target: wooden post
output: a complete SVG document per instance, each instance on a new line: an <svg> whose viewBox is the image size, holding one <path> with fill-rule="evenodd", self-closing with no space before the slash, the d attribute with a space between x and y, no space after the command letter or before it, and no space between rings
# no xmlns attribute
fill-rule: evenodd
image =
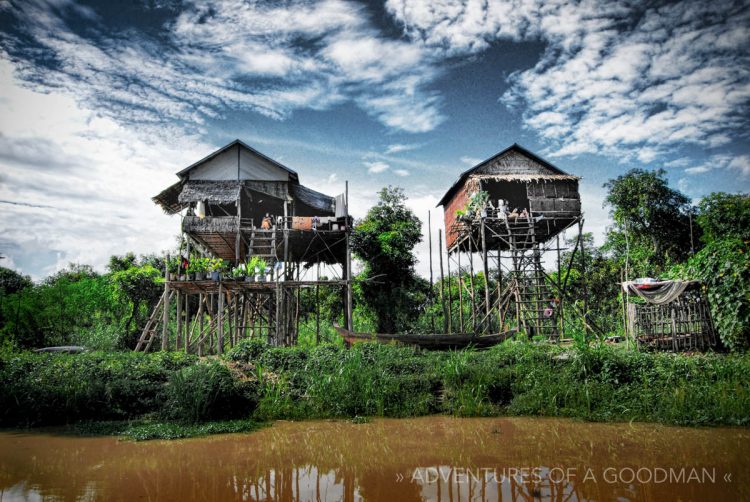
<svg viewBox="0 0 750 502"><path fill-rule="evenodd" d="M447 332L447 327L448 317L447 315L444 294L444 271L443 266L442 243L442 229L438 229L438 247L439 257L440 279L440 299L443 312L443 332Z"/></svg>
<svg viewBox="0 0 750 502"><path fill-rule="evenodd" d="M451 277L451 272L450 265L451 261L450 252L448 251L446 260L448 279L448 325L447 323L448 330L448 334L452 334L452 309L453 305ZM460 249L457 251L460 252Z"/></svg>
<svg viewBox="0 0 750 502"><path fill-rule="evenodd" d="M460 249L457 253L457 265L458 269L457 276L458 289L459 301L459 328L461 333L465 333L465 327L463 307L464 303L463 292L463 283L461 263L460 257L461 255Z"/></svg>
<svg viewBox="0 0 750 502"><path fill-rule="evenodd" d="M434 290L433 269L432 248L431 225L431 211L428 211L428 238L429 260L430 286L430 293L429 297L431 306L435 305L434 304ZM435 325L434 310L431 315L431 329L432 333L435 333Z"/></svg>
<svg viewBox="0 0 750 502"><path fill-rule="evenodd" d="M223 354L224 342L224 306L225 302L224 295L223 286L221 281L219 281L218 304L218 329L217 348L217 352L219 355Z"/></svg>
<svg viewBox="0 0 750 502"><path fill-rule="evenodd" d="M473 258L472 235L469 235L468 244L469 242L469 265L470 269L469 273L470 287L470 295L471 317L471 322L472 332L476 332L475 293L474 275L473 262Z"/></svg>
<svg viewBox="0 0 750 502"><path fill-rule="evenodd" d="M177 295L176 314L177 328L175 344L175 350L180 350L183 334L183 320L182 316L183 312L183 293L178 290Z"/></svg>
<svg viewBox="0 0 750 502"><path fill-rule="evenodd" d="M320 279L320 261L317 264L317 279L315 288L316 302L316 335L315 340L316 346L320 344L320 290L319 292L320 284L319 286Z"/></svg>
<svg viewBox="0 0 750 502"><path fill-rule="evenodd" d="M481 240L483 260L483 269L485 285L484 287L485 299L485 317L487 324L487 330L489 333L491 324L490 313L490 303L489 280L488 255L486 246L485 225L485 219L481 218Z"/></svg>
<svg viewBox="0 0 750 502"><path fill-rule="evenodd" d="M285 280L291 280L288 270L289 251L288 246L289 229L288 228L288 201L285 199L283 208L284 212L283 226L284 248L283 259L284 257L284 272Z"/></svg>
<svg viewBox="0 0 750 502"><path fill-rule="evenodd" d="M241 187L238 193L236 202L237 214L237 232L235 244L235 265L238 266L240 261L241 239L242 241L242 207L241 200L243 191Z"/></svg>
<svg viewBox="0 0 750 502"><path fill-rule="evenodd" d="M564 292L562 282L561 254L560 241L560 236L558 233L556 237L557 257L557 271L558 269L557 279L558 291L561 292L558 305L556 307L558 311L559 321L559 329L560 329L558 338L561 340L564 334L564 321L563 310Z"/></svg>
<svg viewBox="0 0 750 502"><path fill-rule="evenodd" d="M198 337L197 341L201 339L204 329L204 314L203 316L204 301L205 301L203 293L199 293L199 296L198 319L199 324ZM203 357L203 352L204 342L200 340L197 344L197 352L199 357Z"/></svg>
<svg viewBox="0 0 750 502"><path fill-rule="evenodd" d="M353 331L353 311L352 288L351 256L350 239L351 230L349 222L348 199L349 192L348 187L348 179L345 183L345 218L346 254L346 300L347 304L346 308L347 320L347 328L349 331Z"/></svg>
<svg viewBox="0 0 750 502"><path fill-rule="evenodd" d="M239 340L239 329L240 331L239 322L239 312L240 310L239 295L237 291L233 289L232 295L234 300L233 327L233 336L231 342L232 348Z"/></svg>
<svg viewBox="0 0 750 502"><path fill-rule="evenodd" d="M588 288L586 278L586 262L583 229L583 219L579 219L579 229L581 252L582 267L581 276L583 280L583 284L584 302L583 313L584 319L585 321L588 314ZM586 325L588 323L583 323Z"/></svg>
<svg viewBox="0 0 750 502"><path fill-rule="evenodd" d="M294 321L295 325L293 334L292 335L292 341L295 345L298 339L299 333L300 302L301 300L301 288L298 283L296 290L296 301ZM298 261L296 264L296 279L299 284L300 278L300 264Z"/></svg>
<svg viewBox="0 0 750 502"><path fill-rule="evenodd" d="M282 314L282 310L281 305L282 300L281 296L282 294L281 283L277 280L275 291L276 291L275 298L275 335L273 345L279 346L278 345L283 336L281 332L282 328L281 318ZM269 327L269 333L270 331L270 325Z"/></svg>
<svg viewBox="0 0 750 502"><path fill-rule="evenodd" d="M620 290L621 300L623 315L623 325L626 343L626 348L630 349L629 348L628 317L628 312L626 298L626 294L622 286L624 282L624 273L621 269L620 276Z"/></svg>
<svg viewBox="0 0 750 502"><path fill-rule="evenodd" d="M185 335L183 341L183 347L186 353L189 351L190 340L191 336L190 307L190 294L186 292L185 297L185 303L184 307L185 315Z"/></svg>
<svg viewBox="0 0 750 502"><path fill-rule="evenodd" d="M502 301L501 296L504 290L503 287L502 262L501 252L500 248L500 244L498 244L497 256L497 260L498 286L497 290L498 294L498 333L502 333L504 326L504 319L503 310L500 305Z"/></svg>
<svg viewBox="0 0 750 502"><path fill-rule="evenodd" d="M169 278L168 274L170 257L167 253L165 265L165 285L163 313L163 319L161 347L163 351L167 351L168 349L169 318L169 284L168 280Z"/></svg>

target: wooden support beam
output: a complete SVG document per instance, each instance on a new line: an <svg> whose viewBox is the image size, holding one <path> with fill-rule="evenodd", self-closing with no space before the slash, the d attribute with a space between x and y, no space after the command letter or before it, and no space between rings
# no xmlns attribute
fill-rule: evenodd
<svg viewBox="0 0 750 502"><path fill-rule="evenodd" d="M471 322L472 332L476 332L477 327L476 324L475 292L474 276L473 259L473 239L471 236L468 241L469 249L469 263L470 271L469 269L470 290Z"/></svg>
<svg viewBox="0 0 750 502"><path fill-rule="evenodd" d="M490 332L490 308L489 275L488 256L485 233L485 225L484 218L481 219L481 232L482 260L484 277L485 313L485 318L487 321L486 332Z"/></svg>
<svg viewBox="0 0 750 502"><path fill-rule="evenodd" d="M465 327L463 307L464 303L463 286L463 277L461 265L461 252L459 248L456 252L457 260L457 266L458 270L457 275L458 286L459 304L459 328L461 333L465 333Z"/></svg>
<svg viewBox="0 0 750 502"><path fill-rule="evenodd" d="M352 278L351 267L351 258L350 237L351 231L349 221L348 200L349 190L348 179L345 183L345 200L346 250L346 300L347 330L354 331L353 322Z"/></svg>
<svg viewBox="0 0 750 502"><path fill-rule="evenodd" d="M198 316L198 321L199 339L202 335L204 330L204 314L203 310L205 301L205 296L203 293L199 293L199 297L198 302L199 304L197 316ZM204 355L204 342L202 339L197 341L197 353L200 358Z"/></svg>
<svg viewBox="0 0 750 502"><path fill-rule="evenodd" d="M448 321L447 326L448 330L448 334L451 334L453 330L452 325L452 315L453 301L452 292L451 273L451 269L450 265L451 261L450 251L447 254L446 264L448 277ZM460 252L459 248L456 252Z"/></svg>
<svg viewBox="0 0 750 502"><path fill-rule="evenodd" d="M177 324L176 329L175 350L180 350L182 341L183 331L183 293L179 291L177 293L176 318L176 322Z"/></svg>
<svg viewBox="0 0 750 502"><path fill-rule="evenodd" d="M217 314L218 324L217 352L219 355L223 354L224 342L224 307L225 301L223 288L221 282L219 283L218 304L218 310Z"/></svg>
<svg viewBox="0 0 750 502"><path fill-rule="evenodd" d="M428 211L428 240L429 262L430 286L430 291L429 298L431 308L434 304L434 292L433 269L432 246L431 221L431 211ZM430 316L431 324L431 330L434 334L435 330L435 320L434 309Z"/></svg>
<svg viewBox="0 0 750 502"><path fill-rule="evenodd" d="M170 256L167 254L165 265L165 290L164 295L163 318L161 348L164 352L168 350L169 319L169 290L168 273Z"/></svg>
<svg viewBox="0 0 750 502"><path fill-rule="evenodd" d="M442 249L442 229L438 229L438 242L439 258L440 280L440 300L443 312L443 331L446 332L448 331L448 317L446 309L444 290L445 289L444 278L443 258Z"/></svg>

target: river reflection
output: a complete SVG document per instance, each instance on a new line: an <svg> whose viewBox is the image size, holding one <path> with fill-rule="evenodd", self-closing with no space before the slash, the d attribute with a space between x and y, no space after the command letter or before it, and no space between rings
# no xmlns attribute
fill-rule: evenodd
<svg viewBox="0 0 750 502"><path fill-rule="evenodd" d="M457 501L560 500L748 500L750 430L738 428L704 429L679 428L642 424L596 424L556 419L427 417L401 420L383 419L364 424L333 421L280 422L254 433L172 441L127 442L111 438L79 438L50 434L0 433L0 502L15 500L272 500L286 501L425 500Z"/></svg>

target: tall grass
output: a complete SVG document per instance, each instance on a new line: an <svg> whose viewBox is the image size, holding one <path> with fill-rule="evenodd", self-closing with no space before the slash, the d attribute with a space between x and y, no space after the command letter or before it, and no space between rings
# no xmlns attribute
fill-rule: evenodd
<svg viewBox="0 0 750 502"><path fill-rule="evenodd" d="M685 425L750 424L750 355L728 354L687 355L639 353L616 347L581 343L567 350L550 344L513 340L485 351L428 352L396 345L362 344L349 349L329 344L306 349L270 347L257 340L239 343L223 360L202 360L182 354L89 353L70 355L7 353L0 354L0 425L33 425L95 420L132 419L145 416L182 424L195 424L210 420L234 418L274 419L335 418L373 416L403 417L440 413L462 416L533 415L572 417L601 421L650 421Z"/></svg>
<svg viewBox="0 0 750 502"><path fill-rule="evenodd" d="M551 345L512 341L485 351L467 350L443 353L427 352L392 345L362 344L350 349L328 346L307 350L280 348L265 348L259 344L252 345L253 358L242 358L249 351L242 344L228 356L252 362L261 370L265 382L256 415L262 418L291 418L381 416L401 417L437 413L447 413L463 416L481 416L502 414L560 416L602 421L649 421L690 425L719 424L750 424L750 356L713 354L695 355L639 353L605 345L589 346L582 344L570 350Z"/></svg>

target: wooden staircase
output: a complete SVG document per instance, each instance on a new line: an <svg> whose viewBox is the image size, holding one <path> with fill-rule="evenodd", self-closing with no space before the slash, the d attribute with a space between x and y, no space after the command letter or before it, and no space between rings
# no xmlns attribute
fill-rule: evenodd
<svg viewBox="0 0 750 502"><path fill-rule="evenodd" d="M140 337L134 350L137 351L148 352L153 344L154 340L161 336L161 323L163 323L164 297L166 293L163 293L159 300L142 332ZM169 301L173 300L174 291L169 291Z"/></svg>
<svg viewBox="0 0 750 502"><path fill-rule="evenodd" d="M255 228L252 229L248 249L248 258L256 256L264 259L269 265L278 260L277 249L277 230L275 226L274 228L268 230Z"/></svg>

